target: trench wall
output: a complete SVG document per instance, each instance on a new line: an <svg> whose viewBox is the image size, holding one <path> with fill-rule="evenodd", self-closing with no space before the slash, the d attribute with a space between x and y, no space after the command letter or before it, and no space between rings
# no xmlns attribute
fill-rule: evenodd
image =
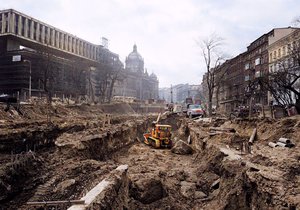
<svg viewBox="0 0 300 210"><path fill-rule="evenodd" d="M67 209L70 210L82 210L103 209L110 209L119 210L128 209L128 200L129 196L128 189L129 181L127 173L128 167L127 165L121 165L110 173L107 178L104 179L83 197L79 200L84 200L84 204L74 205Z"/></svg>
<svg viewBox="0 0 300 210"><path fill-rule="evenodd" d="M85 131L77 133L73 135L67 134L67 133L60 136L55 142L55 144L60 152L65 156L68 157L80 156L88 159L105 160L110 157L113 153L118 151L131 145L137 141L137 137L142 138L141 131L146 131L151 121L150 118L146 120L135 120L121 124L115 125L101 130L97 129L89 131L89 135Z"/></svg>

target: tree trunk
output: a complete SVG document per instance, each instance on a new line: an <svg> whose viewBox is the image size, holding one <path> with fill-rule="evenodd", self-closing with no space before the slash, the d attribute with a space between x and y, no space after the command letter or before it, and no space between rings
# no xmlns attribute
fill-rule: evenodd
<svg viewBox="0 0 300 210"><path fill-rule="evenodd" d="M108 97L108 103L112 102L111 101L113 90L114 85L115 81L116 80L112 80L110 86Z"/></svg>
<svg viewBox="0 0 300 210"><path fill-rule="evenodd" d="M253 117L252 116L252 108L253 104L252 106L253 100L252 96L250 97L249 108L249 118Z"/></svg>
<svg viewBox="0 0 300 210"><path fill-rule="evenodd" d="M211 117L212 115L212 95L213 94L209 93L208 106L208 117Z"/></svg>
<svg viewBox="0 0 300 210"><path fill-rule="evenodd" d="M217 87L216 92L216 110L218 110L219 106L219 95L220 83Z"/></svg>

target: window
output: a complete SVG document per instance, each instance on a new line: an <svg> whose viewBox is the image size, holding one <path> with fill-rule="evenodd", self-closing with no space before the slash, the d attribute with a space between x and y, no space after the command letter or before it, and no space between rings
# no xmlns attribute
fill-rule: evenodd
<svg viewBox="0 0 300 210"><path fill-rule="evenodd" d="M249 81L250 78L249 75L246 75L245 77L245 81Z"/></svg>
<svg viewBox="0 0 300 210"><path fill-rule="evenodd" d="M286 54L286 47L284 45L282 51L283 56L287 55Z"/></svg>
<svg viewBox="0 0 300 210"><path fill-rule="evenodd" d="M291 49L291 44L288 44L287 53L290 53Z"/></svg>
<svg viewBox="0 0 300 210"><path fill-rule="evenodd" d="M274 58L273 58L275 61L276 57L276 51L274 51Z"/></svg>
<svg viewBox="0 0 300 210"><path fill-rule="evenodd" d="M270 73L274 72L273 71L273 65L270 65L269 70Z"/></svg>
<svg viewBox="0 0 300 210"><path fill-rule="evenodd" d="M257 71L256 70L255 75L256 78L261 77L261 71Z"/></svg>
<svg viewBox="0 0 300 210"><path fill-rule="evenodd" d="M282 57L281 56L281 49L278 49L278 58Z"/></svg>
<svg viewBox="0 0 300 210"><path fill-rule="evenodd" d="M261 64L261 62L260 58L256 58L255 61L255 65L257 65Z"/></svg>
<svg viewBox="0 0 300 210"><path fill-rule="evenodd" d="M273 58L272 57L272 53L270 53L269 58L270 62L271 62Z"/></svg>
<svg viewBox="0 0 300 210"><path fill-rule="evenodd" d="M250 64L248 63L246 63L245 66L245 70L248 70L250 68Z"/></svg>

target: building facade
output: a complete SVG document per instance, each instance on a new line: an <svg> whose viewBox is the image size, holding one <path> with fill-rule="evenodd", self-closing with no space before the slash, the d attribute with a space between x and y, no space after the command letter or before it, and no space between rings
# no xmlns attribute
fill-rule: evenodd
<svg viewBox="0 0 300 210"><path fill-rule="evenodd" d="M278 90L277 92L269 91L268 98L269 104L287 103L294 104L300 99L294 91L288 90L282 90L274 80L281 82L282 81L286 81L281 85L287 85L294 89L299 93L300 93L300 56L300 29L293 28L291 33L279 39L271 41L268 47L269 59L269 66L270 84L273 88Z"/></svg>
<svg viewBox="0 0 300 210"><path fill-rule="evenodd" d="M125 63L124 76L125 74L124 80L118 82L118 83L115 87L114 92L114 96L134 97L135 98L141 100L154 99L158 99L158 90L159 82L157 77L154 73L148 74L147 69L144 68L144 60L137 50L137 45L133 45L133 50L126 58Z"/></svg>
<svg viewBox="0 0 300 210"><path fill-rule="evenodd" d="M169 88L160 88L159 91L160 94L159 95L160 99L163 99L169 103L173 102L174 103L184 103L186 99L187 98L191 98L194 100L198 100L204 101L203 99L202 90L202 86L200 85L191 85L187 83L185 84L179 84L172 86Z"/></svg>
<svg viewBox="0 0 300 210"><path fill-rule="evenodd" d="M246 51L231 59L223 63L217 73L216 78L224 74L224 77L219 81L214 91L213 102L213 107L219 107L222 112L230 112L239 106L249 106L250 104L265 105L269 104L269 97L268 91L265 85L269 79L269 69L275 65L270 62L269 56L272 56L272 50L274 58L274 52L278 52L278 44L274 44L293 33L296 28L287 27L285 28L276 28L261 36L254 41L248 46ZM206 82L206 74L203 77L203 89L204 95L208 95L208 92Z"/></svg>

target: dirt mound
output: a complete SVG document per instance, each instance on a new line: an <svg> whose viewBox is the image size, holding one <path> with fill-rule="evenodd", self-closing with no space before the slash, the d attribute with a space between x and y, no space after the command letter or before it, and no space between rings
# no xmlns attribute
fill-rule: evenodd
<svg viewBox="0 0 300 210"><path fill-rule="evenodd" d="M135 113L135 112L129 104L125 103L113 103L115 104L99 105L103 111L103 112L113 114L131 114Z"/></svg>

